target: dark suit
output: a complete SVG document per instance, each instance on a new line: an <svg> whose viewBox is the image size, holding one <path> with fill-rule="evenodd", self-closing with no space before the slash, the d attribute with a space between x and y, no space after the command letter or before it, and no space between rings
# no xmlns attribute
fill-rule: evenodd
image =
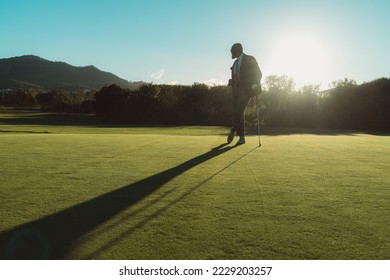
<svg viewBox="0 0 390 280"><path fill-rule="evenodd" d="M260 85L260 82L262 75L256 59L252 56L244 54L243 55L240 67L239 76L238 80L235 78L233 73L235 65L238 60L236 60L231 68L232 86L235 87L239 87L243 88L246 92L246 93L250 98L256 94L252 90L251 86L254 84Z"/></svg>
<svg viewBox="0 0 390 280"><path fill-rule="evenodd" d="M237 67L238 59L236 60L231 68L231 75L232 77L229 83L232 87L233 95L233 128L238 136L244 136L244 112L247 105L251 97L255 96L256 92L252 88L253 84L260 85L260 82L262 74L255 57L244 54L243 55L238 73L233 73Z"/></svg>

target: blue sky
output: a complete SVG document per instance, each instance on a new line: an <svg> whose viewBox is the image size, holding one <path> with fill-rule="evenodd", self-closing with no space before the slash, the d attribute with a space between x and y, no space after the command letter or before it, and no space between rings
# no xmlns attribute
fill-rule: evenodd
<svg viewBox="0 0 390 280"><path fill-rule="evenodd" d="M191 84L195 82L217 83L226 84L230 74L229 69L233 62L230 56L230 46L236 42L242 42L245 52L256 57L264 75L288 75L294 79L298 87L304 84L319 83L325 89L331 81L347 77L360 83L382 77L390 77L390 35L388 37L390 1L331 0L325 1L298 1L202 0L159 0L94 0L1 0L0 5L0 58L32 54L54 61L63 61L76 66L94 65L102 70L111 72L127 80L160 83Z"/></svg>

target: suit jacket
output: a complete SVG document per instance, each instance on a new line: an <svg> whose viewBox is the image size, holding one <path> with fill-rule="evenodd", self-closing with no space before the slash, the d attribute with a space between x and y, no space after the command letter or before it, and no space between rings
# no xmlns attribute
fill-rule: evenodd
<svg viewBox="0 0 390 280"><path fill-rule="evenodd" d="M252 89L252 85L255 84L260 86L260 82L262 75L262 73L255 58L249 55L243 54L243 55L240 67L239 77L238 81L234 79L234 63L231 69L231 82L228 83L233 86L233 88L237 87L241 88L245 91L248 96L254 96L255 94ZM234 62L237 63L237 60Z"/></svg>

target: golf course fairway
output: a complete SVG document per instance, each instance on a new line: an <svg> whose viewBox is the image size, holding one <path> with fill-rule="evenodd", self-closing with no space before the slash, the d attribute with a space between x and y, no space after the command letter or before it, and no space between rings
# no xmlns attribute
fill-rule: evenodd
<svg viewBox="0 0 390 280"><path fill-rule="evenodd" d="M225 145L228 128L214 127L138 127L116 126L93 121L89 118L31 112L4 112L0 113L0 149L1 165L0 188L0 258L87 259L390 259L390 136L346 131L328 131L298 132L275 129L261 136L262 148L257 147L257 135L248 135L245 145L235 146L237 138L229 145Z"/></svg>

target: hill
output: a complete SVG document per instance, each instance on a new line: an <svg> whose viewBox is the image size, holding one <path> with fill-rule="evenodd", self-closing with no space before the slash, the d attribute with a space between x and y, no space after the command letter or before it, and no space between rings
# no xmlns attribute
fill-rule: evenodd
<svg viewBox="0 0 390 280"><path fill-rule="evenodd" d="M70 65L64 62L55 62L44 59L37 56L28 55L17 57L0 59L0 88L35 87L49 89L63 89L67 90L82 89L99 89L105 85L116 84L125 88L137 88L142 82L131 83L111 73L102 71L93 66L78 67Z"/></svg>

